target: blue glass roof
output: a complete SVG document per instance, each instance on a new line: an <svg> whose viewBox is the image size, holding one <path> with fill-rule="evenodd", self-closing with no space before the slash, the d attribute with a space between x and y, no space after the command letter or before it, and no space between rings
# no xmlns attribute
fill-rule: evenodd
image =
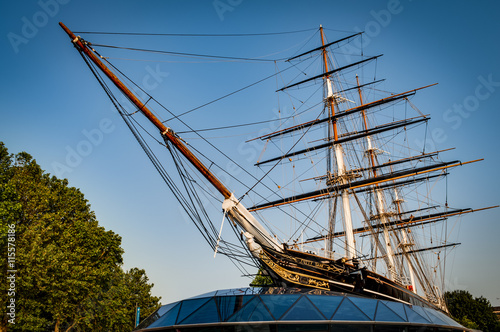
<svg viewBox="0 0 500 332"><path fill-rule="evenodd" d="M356 296L351 294L294 288L242 288L216 291L162 306L153 314L142 322L136 329L141 331L156 330L169 327L218 326L251 322L282 324L316 324L320 323L335 324L391 324L447 327L450 330L464 330L464 328L442 312L434 309L408 305L403 303Z"/></svg>

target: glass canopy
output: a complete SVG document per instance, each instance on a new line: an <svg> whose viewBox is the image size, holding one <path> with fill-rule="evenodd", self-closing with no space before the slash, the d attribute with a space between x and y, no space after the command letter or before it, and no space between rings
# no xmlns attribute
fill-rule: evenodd
<svg viewBox="0 0 500 332"><path fill-rule="evenodd" d="M215 291L192 298L165 305L143 321L135 330L140 331L337 331L462 331L468 330L442 312L432 308L408 305L403 303L356 296L351 294L293 288L241 288Z"/></svg>

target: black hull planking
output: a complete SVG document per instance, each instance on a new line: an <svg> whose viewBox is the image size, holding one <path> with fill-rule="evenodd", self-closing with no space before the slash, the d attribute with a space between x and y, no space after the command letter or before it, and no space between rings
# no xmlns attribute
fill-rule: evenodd
<svg viewBox="0 0 500 332"><path fill-rule="evenodd" d="M443 311L436 305L424 299L404 286L365 268L358 268L356 262L351 264L342 259L334 260L299 251L288 249L281 253L266 247L260 255L260 261L273 278L288 286L298 286L332 291L349 293L377 299L397 301L412 305L424 306Z"/></svg>

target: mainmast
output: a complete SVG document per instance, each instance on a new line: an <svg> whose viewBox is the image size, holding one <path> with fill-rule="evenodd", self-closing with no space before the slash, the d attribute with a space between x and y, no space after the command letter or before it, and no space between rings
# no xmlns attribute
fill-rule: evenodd
<svg viewBox="0 0 500 332"><path fill-rule="evenodd" d="M388 227L387 229L388 219L385 209L385 204L382 190L376 184L374 187L374 191L376 198L376 205L380 222L382 224L383 230L384 242L386 254L386 263L389 274L389 278L392 280L396 280L397 276L394 261L394 251L392 247ZM366 136L367 148L365 152L369 157L374 179L377 177L376 163L375 158L375 154L377 150L372 144L371 135ZM361 112L363 119L364 130L368 132L368 124L366 112L363 108ZM359 78L356 74L356 81L357 81L359 97L361 106L363 106L363 99L361 91L359 87ZM365 221L369 223L369 220Z"/></svg>
<svg viewBox="0 0 500 332"><path fill-rule="evenodd" d="M338 96L334 95L332 85L330 79L328 65L327 51L325 46L324 35L322 26L320 26L320 31L323 50L323 57L325 73L328 73L324 76L327 92L326 102L330 111L330 115L332 118L331 125L333 132L333 137L334 141L338 141L337 119L335 117L335 109L338 104L337 100ZM344 227L346 237L345 250L346 256L348 260L354 259L356 254L356 250L352 222L351 212L348 189L342 189L341 194L343 207ZM337 167L337 172L336 177L341 184L348 184L348 177L344 161L343 149L340 143L338 143L333 145ZM329 241L328 247L331 252L333 246L331 241ZM329 234L332 231L333 227L331 227L333 221L330 220ZM335 217L330 214L329 218Z"/></svg>

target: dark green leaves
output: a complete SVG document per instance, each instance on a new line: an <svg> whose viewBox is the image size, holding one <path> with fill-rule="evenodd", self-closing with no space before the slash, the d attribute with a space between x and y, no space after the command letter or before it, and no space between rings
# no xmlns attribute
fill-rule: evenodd
<svg viewBox="0 0 500 332"><path fill-rule="evenodd" d="M493 311L493 309L489 301L483 297L475 298L468 291L462 290L457 290L445 293L445 297L450 313L455 320L464 326L473 329L479 329L485 332L500 331L500 325Z"/></svg>
<svg viewBox="0 0 500 332"><path fill-rule="evenodd" d="M16 268L16 312L15 325L9 324L5 318L0 323L0 329L7 327L13 331L44 331L48 330L63 331L70 329L96 331L129 331L133 328L136 303L141 306L142 318L157 308L159 299L151 295L151 288L144 270L133 269L126 273L121 268L123 251L120 236L99 226L94 213L79 189L68 186L67 180L60 180L45 173L31 156L24 152L12 156L0 141L0 248L1 279L5 280L7 261L7 231L10 225L15 225ZM8 300L6 283L0 283L0 305L5 308Z"/></svg>

